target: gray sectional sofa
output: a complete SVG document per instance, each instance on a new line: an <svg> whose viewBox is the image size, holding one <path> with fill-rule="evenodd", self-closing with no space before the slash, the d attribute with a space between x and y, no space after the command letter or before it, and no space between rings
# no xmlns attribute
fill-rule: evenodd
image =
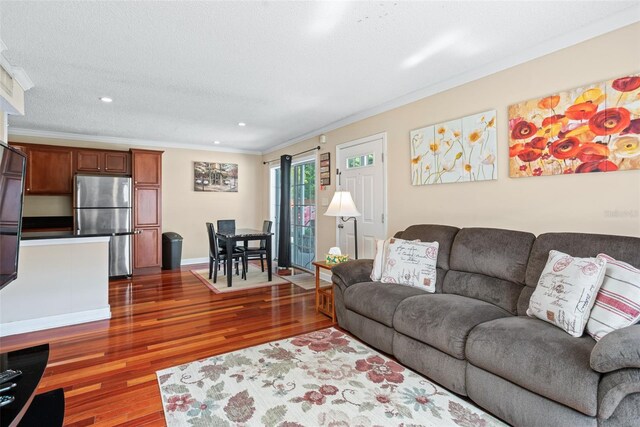
<svg viewBox="0 0 640 427"><path fill-rule="evenodd" d="M336 266L332 269L338 325L369 344L393 356L405 365L461 395L467 396L479 406L511 424L518 426L640 426L640 323L608 334L597 343L588 335L577 338L546 322L525 316L528 303L552 248L579 257L588 257L603 253L640 268L640 238L576 233L547 233L537 237L530 233L499 229L475 228L458 228L439 225L413 225L394 237L439 243L436 293L431 294L414 287L370 281L373 260L355 260Z"/></svg>

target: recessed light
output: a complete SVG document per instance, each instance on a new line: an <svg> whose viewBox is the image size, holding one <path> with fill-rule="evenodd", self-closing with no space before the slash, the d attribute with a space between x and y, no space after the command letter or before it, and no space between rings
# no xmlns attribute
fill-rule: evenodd
<svg viewBox="0 0 640 427"><path fill-rule="evenodd" d="M99 100L105 103L109 103L113 102L113 99L109 97L100 97Z"/></svg>
<svg viewBox="0 0 640 427"><path fill-rule="evenodd" d="M242 122L240 122L239 121L238 126L242 127L246 126L246 123Z"/></svg>
<svg viewBox="0 0 640 427"><path fill-rule="evenodd" d="M213 140L213 144L217 145L221 143L219 140L215 140L214 142Z"/></svg>

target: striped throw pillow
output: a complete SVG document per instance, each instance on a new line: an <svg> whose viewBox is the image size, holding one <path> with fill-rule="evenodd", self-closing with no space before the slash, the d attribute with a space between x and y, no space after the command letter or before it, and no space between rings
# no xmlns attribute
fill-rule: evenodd
<svg viewBox="0 0 640 427"><path fill-rule="evenodd" d="M632 325L640 321L640 270L626 263L617 260L605 254L601 254L597 256L606 259L607 263L604 281L596 297L596 301L586 327L587 333L597 341L610 332Z"/></svg>

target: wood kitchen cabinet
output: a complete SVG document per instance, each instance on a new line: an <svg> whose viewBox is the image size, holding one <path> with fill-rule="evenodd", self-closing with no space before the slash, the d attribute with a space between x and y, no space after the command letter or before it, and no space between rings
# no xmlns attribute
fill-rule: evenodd
<svg viewBox="0 0 640 427"><path fill-rule="evenodd" d="M134 272L143 268L157 267L161 267L161 248L159 245L161 238L160 228L139 228L140 233L135 235L133 241L133 264Z"/></svg>
<svg viewBox="0 0 640 427"><path fill-rule="evenodd" d="M138 187L134 187L134 204L135 208L134 217L134 223L136 227L160 227L161 223L160 217L161 213L161 209L160 202L161 198L160 194L161 190L159 187Z"/></svg>
<svg viewBox="0 0 640 427"><path fill-rule="evenodd" d="M164 152L145 150L131 150L132 156L133 176L134 186L161 186L162 154Z"/></svg>
<svg viewBox="0 0 640 427"><path fill-rule="evenodd" d="M76 149L76 172L82 173L105 174L119 174L128 175L130 172L130 156L128 152L95 150L87 149Z"/></svg>
<svg viewBox="0 0 640 427"><path fill-rule="evenodd" d="M162 156L163 152L159 151L131 149L131 156L132 172L134 195L134 205L133 209L134 229L141 233L134 235L133 252L133 265L134 271L144 269L161 267L161 237L162 221L161 217L162 197Z"/></svg>
<svg viewBox="0 0 640 427"><path fill-rule="evenodd" d="M30 144L9 144L22 151L27 155L25 188L26 195L63 195L72 193L73 163L73 149L69 147L50 146Z"/></svg>

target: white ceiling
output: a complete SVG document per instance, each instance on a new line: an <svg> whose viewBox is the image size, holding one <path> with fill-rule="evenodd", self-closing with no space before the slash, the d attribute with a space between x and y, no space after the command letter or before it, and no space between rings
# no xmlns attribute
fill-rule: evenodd
<svg viewBox="0 0 640 427"><path fill-rule="evenodd" d="M24 68L36 86L26 94L26 116L10 116L10 132L58 132L93 136L114 141L123 138L164 146L177 146L262 152L281 146L516 64L640 20L639 1L425 2L270 2L1 2L0 7L0 36L9 49L3 53L12 65ZM97 99L109 95L115 102L106 105Z"/></svg>

